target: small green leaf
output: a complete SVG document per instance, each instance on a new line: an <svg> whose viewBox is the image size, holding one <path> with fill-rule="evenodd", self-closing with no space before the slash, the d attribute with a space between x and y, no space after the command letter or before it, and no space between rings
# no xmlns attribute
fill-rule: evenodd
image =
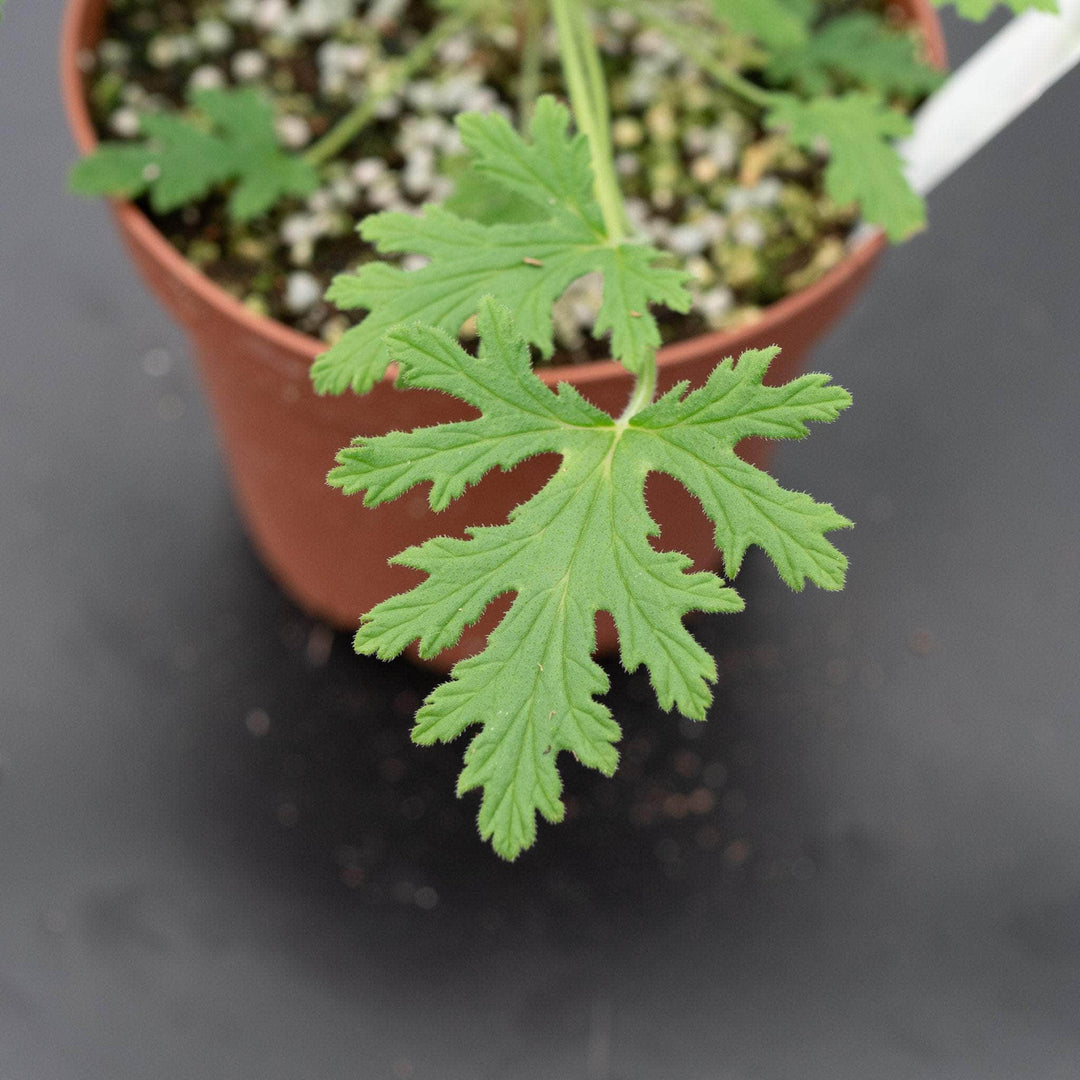
<svg viewBox="0 0 1080 1080"><path fill-rule="evenodd" d="M886 107L874 93L852 92L839 97L802 101L791 94L777 94L765 118L766 127L784 130L795 144L811 152L826 148L830 156L824 177L827 193L839 204L858 202L865 220L880 225L894 242L903 239L925 226L925 207L922 199L911 189L904 176L902 162L891 141L910 133L911 123L902 113Z"/></svg>
<svg viewBox="0 0 1080 1080"><path fill-rule="evenodd" d="M339 307L365 309L371 313L316 360L311 373L319 393L364 392L383 377L390 362L383 335L398 323L415 319L456 335L465 321L477 312L481 298L488 294L515 311L520 333L547 357L554 352L552 305L572 282L594 271L604 274L604 299L593 335L611 334L612 355L634 373L660 343L660 332L648 305L660 302L677 311L688 311L692 300L684 285L688 275L664 264L661 253L644 243L608 240L592 190L593 182L585 137L569 135L569 112L548 96L538 101L528 143L499 115L466 114L457 121L478 173L538 210L539 220L489 224L459 217L445 208L427 207L419 217L398 213L376 214L363 221L360 234L381 252L422 254L431 260L424 268L408 272L376 262L363 266L355 274L338 276L327 295Z"/></svg>
<svg viewBox="0 0 1080 1080"><path fill-rule="evenodd" d="M81 194L132 198L149 190L153 210L163 214L205 197L221 184L236 181L228 206L234 220L245 221L266 211L285 195L310 195L320 183L316 169L301 158L282 151L277 142L272 106L252 88L234 90L203 90L191 94L192 114L151 113L141 117L142 143L107 142L74 166L70 180L73 189Z"/></svg>
<svg viewBox="0 0 1080 1080"><path fill-rule="evenodd" d="M237 183L229 197L229 214L235 221L247 221L267 212L284 196L305 197L312 194L320 185L316 169L301 158L282 153L274 153L259 159L253 167L238 171Z"/></svg>
<svg viewBox="0 0 1080 1080"><path fill-rule="evenodd" d="M856 85L876 91L885 96L896 94L917 98L935 89L945 77L919 58L915 39L908 33L891 29L880 17L868 12L857 12L833 19L800 46L775 51L766 69L766 77L776 85L793 85L807 95L824 94L832 89Z"/></svg>
<svg viewBox="0 0 1080 1080"><path fill-rule="evenodd" d="M443 330L413 324L393 329L386 340L404 385L448 392L479 411L478 419L359 440L341 453L328 481L348 492L364 492L368 506L396 498L417 484L431 482L430 504L440 510L494 467L507 468L540 453L558 453L562 464L540 492L514 510L504 525L470 528L466 539L440 537L404 551L394 561L428 574L421 584L378 605L362 619L356 650L389 659L418 638L421 656L429 657L454 644L495 598L510 593L515 599L481 653L454 666L451 679L432 693L418 713L413 737L418 743L452 740L474 725L481 725L467 751L458 790L482 789L479 829L501 855L512 860L535 840L537 813L554 822L564 815L556 759L562 750L608 775L616 769L618 725L596 698L608 688L607 677L593 659L595 613L610 611L618 631L621 660L628 671L645 664L661 707L703 719L717 674L714 661L681 624L687 612L738 612L743 600L714 573L692 571L689 558L651 545L659 530L644 502L644 485L650 472L669 472L697 496L713 525L730 575L750 545L763 546L790 585L799 589L807 579L832 590L842 584L846 561L824 534L851 524L830 507L781 488L773 479L737 458L733 447L743 437L802 438L808 422L832 420L851 401L822 375L805 376L782 387L761 384L775 348L723 361L700 390L677 387L629 420L615 420L565 384L551 391L531 371L529 349L508 311L486 297L479 305L480 352L472 358Z"/></svg>
<svg viewBox="0 0 1080 1080"><path fill-rule="evenodd" d="M1017 15L1027 11L1037 11L1057 14L1059 8L1056 0L933 0L936 6L941 7L952 4L960 15L976 21L982 21L1001 3Z"/></svg>
<svg viewBox="0 0 1080 1080"><path fill-rule="evenodd" d="M172 114L148 114L141 118L142 131L149 137L149 147L154 155L155 176L150 185L150 198L153 209L159 213L166 213L206 196L217 185L228 179L233 170L229 147L221 140L191 121Z"/></svg>
<svg viewBox="0 0 1080 1080"><path fill-rule="evenodd" d="M131 145L119 143L105 143L96 152L79 160L69 173L69 185L75 193L88 196L107 196L129 199L142 194L149 186L157 174L156 155L146 145Z"/></svg>
<svg viewBox="0 0 1080 1080"><path fill-rule="evenodd" d="M784 49L800 46L807 41L810 30L809 25L817 6L813 1L800 3L795 0L712 0L713 9L721 20L733 30L754 37L769 49Z"/></svg>
<svg viewBox="0 0 1080 1080"><path fill-rule="evenodd" d="M319 182L318 170L301 157L281 150L276 134L273 105L256 91L247 88L236 90L213 89L194 92L192 104L211 119L229 148L228 154L237 184L230 197L230 213L234 220L245 221L264 213L286 195L305 197L317 189Z"/></svg>

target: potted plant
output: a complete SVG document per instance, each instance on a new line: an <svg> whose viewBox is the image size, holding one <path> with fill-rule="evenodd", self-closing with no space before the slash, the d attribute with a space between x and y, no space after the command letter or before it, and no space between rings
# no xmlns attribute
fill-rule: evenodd
<svg viewBox="0 0 1080 1080"><path fill-rule="evenodd" d="M882 240L855 246L813 283L768 308L761 320L659 350L664 336L653 306L685 314L694 306L689 273L643 237L622 193L609 90L592 15L647 31L754 114L765 145L757 155L819 164L831 203L853 203L897 240L922 226L922 203L905 183L891 140L909 130L905 118L878 93L850 88L861 77L884 80L886 94L916 96L930 86L908 39L869 28L865 12L825 21L817 4L800 0L715 0L672 13L659 4L522 2L509 27L520 43L520 130L498 112L461 115L456 129L467 154L451 206L375 214L361 232L382 251L427 261L413 269L371 262L335 280L329 299L368 314L326 348L247 309L183 260L130 202L116 208L124 238L151 285L192 332L251 533L267 562L306 607L343 624L365 611L356 648L389 658L418 640L421 657L467 654L421 708L413 737L420 742L449 739L479 722L458 789L483 788L480 831L508 859L534 841L536 811L553 822L563 814L555 761L561 749L606 773L615 770L618 726L596 698L608 683L594 659L597 612L609 613L598 644L618 644L624 667L647 666L661 706L703 718L716 666L681 624L689 611L736 611L743 601L713 570L722 551L726 576L734 575L749 544L762 545L790 585L840 588L846 562L825 534L851 524L829 506L783 489L761 470L763 439L805 436L807 421L833 419L850 399L823 376L794 376L801 351L832 320L865 278ZM391 69L302 156L282 150L268 104L250 89L194 86L188 116L148 110L134 127L141 140L97 151L75 173L81 190L148 198L165 215L217 188L228 188L222 228L251 219L282 198L312 195L329 156L354 139L434 53L505 6L447 0L416 36L403 34ZM532 372L529 349L552 355L557 302L571 283L591 275L601 281L592 327L614 360ZM85 150L94 144L78 66L101 27L105 0L73 0L65 32L65 86L76 135ZM361 432L330 474L331 485L364 494L370 518L331 507L318 483L330 454ZM572 111L543 92L545 33L554 41ZM909 0L933 59L942 57L937 27L923 0ZM326 13L325 0L295 9L268 1L261 7L301 19ZM429 506L444 515L428 524L413 489L430 482ZM513 594L508 610L477 624L493 600ZM345 569L359 547L370 561L351 578ZM647 509L645 480L658 472L676 483L650 487ZM731 57L742 49L755 79L739 72ZM456 338L463 328L476 339L470 354ZM399 577L375 571L390 556ZM321 396L349 389L357 401ZM700 501L693 513L679 484ZM458 640L476 623L474 642Z"/></svg>

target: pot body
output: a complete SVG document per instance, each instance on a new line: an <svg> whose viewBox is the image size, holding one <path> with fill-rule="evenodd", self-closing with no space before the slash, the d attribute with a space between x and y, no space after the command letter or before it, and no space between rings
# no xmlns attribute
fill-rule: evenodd
<svg viewBox="0 0 1080 1080"><path fill-rule="evenodd" d="M341 629L354 629L361 614L380 601L417 583L420 573L386 564L394 554L433 535L462 535L468 525L495 524L538 489L557 463L554 458L535 458L507 473L496 471L436 516L427 507L426 490L415 489L394 502L372 509L324 483L338 451L358 435L370 436L469 417L466 407L444 395L419 390L396 391L388 378L364 396L318 397L311 388L307 370L323 347L318 341L251 312L183 259L135 205L115 202L113 209L119 232L146 284L187 332L192 343L236 497L254 548L283 589L303 610ZM759 320L744 328L708 334L661 350L659 361L661 392L682 379L700 386L719 360L749 348L778 345L782 350L765 381L780 385L801 373L807 348L830 327L864 285L886 242L875 232L815 284L767 308ZM96 144L77 58L100 39L107 0L70 0L64 21L60 73L68 119L80 152L89 152ZM710 523L678 484L661 475L649 479L648 506L661 528L659 546L686 552L699 568L719 566ZM616 413L625 407L632 379L618 364L606 362L542 370L544 383L570 382L600 408ZM907 0L903 5L922 27L931 60L944 61L940 28L927 0ZM481 646L494 619L490 616L467 632L457 648L441 655L434 666L443 667ZM764 468L769 459L769 443L750 438L739 445L740 456ZM602 620L598 625L598 648L609 651L615 645L614 626Z"/></svg>

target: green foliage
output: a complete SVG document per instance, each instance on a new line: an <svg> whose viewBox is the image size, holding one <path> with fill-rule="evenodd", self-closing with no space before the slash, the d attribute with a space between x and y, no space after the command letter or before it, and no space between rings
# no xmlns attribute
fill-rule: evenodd
<svg viewBox="0 0 1080 1080"><path fill-rule="evenodd" d="M275 133L273 107L254 89L215 90L194 91L189 98L194 111L188 116L160 113L141 117L142 143L106 142L75 166L70 177L72 189L81 194L132 198L148 191L154 212L165 213L207 196L219 185L234 180L227 206L232 219L243 222L264 213L285 195L308 196L319 186L318 172L302 158L281 150Z"/></svg>
<svg viewBox="0 0 1080 1080"><path fill-rule="evenodd" d="M515 509L504 524L469 528L464 538L436 537L400 553L393 561L426 574L421 584L362 615L356 650L390 659L415 642L425 658L452 647L501 595L514 598L480 654L460 662L420 708L412 736L419 744L452 740L475 727L457 791L481 790L480 831L503 857L513 859L536 839L536 813L553 822L563 817L559 753L610 775L616 768L619 727L599 698L609 683L593 656L596 613L607 610L615 620L622 664L629 672L645 665L661 708L702 720L709 708L716 664L682 624L689 612L739 612L744 602L720 574L694 570L686 555L652 546L661 533L645 503L645 481L655 471L671 476L700 501L730 579L752 545L764 550L790 587L842 588L847 561L827 536L851 523L829 506L785 488L734 454L743 437L802 439L811 421L832 421L851 399L823 375L807 375L779 388L763 384L775 347L723 360L699 389L681 383L655 400L660 330L651 306L688 311L687 278L647 243L623 238L625 214L615 175L601 62L582 0L550 0L579 134L571 135L569 111L549 96L537 100L526 139L498 115L458 117L469 159L452 199L417 216L387 212L366 218L359 232L383 254L424 255L426 266L409 272L377 261L335 280L327 299L367 314L312 366L318 392L367 391L396 363L400 385L445 392L477 410L476 419L354 440L338 457L328 482L374 507L427 483L431 509L442 510L493 469L509 469L539 454L557 454L560 465L542 489ZM735 72L691 22L645 0L610 0L662 32L764 125L811 153L827 153L825 188L838 203L860 202L864 216L900 240L923 225L923 204L907 185L892 142L911 127L886 99L921 95L937 81L918 61L911 40L857 14L826 19L819 0L710 0L716 19L742 38L737 47L774 90ZM312 160L326 160L347 145L372 112L374 99L362 101L302 159L278 147L271 107L252 90L197 92L189 115L146 115L142 142L106 145L76 168L72 183L84 192L129 196L145 193L161 213L230 183L229 212L240 221L255 216L286 194L307 195L319 182ZM531 370L531 350L554 353L552 306L571 283L593 272L604 282L602 306L592 332L636 378L625 413L611 417L565 384L550 390ZM487 18L491 0L438 0L456 18ZM470 357L455 339L474 315L479 333L479 355ZM963 9L989 0L956 0Z"/></svg>
<svg viewBox="0 0 1080 1080"><path fill-rule="evenodd" d="M431 508L440 511L493 468L508 469L537 454L557 454L561 463L547 484L500 525L470 528L465 538L437 537L399 554L394 561L426 573L423 583L364 614L355 642L358 651L390 659L415 641L426 658L454 645L496 598L512 593L513 601L481 653L459 663L419 710L413 735L418 743L452 740L476 725L457 790L481 789L480 830L502 856L513 859L536 839L536 813L553 822L564 815L557 758L562 751L607 774L616 768L619 727L599 700L609 681L592 657L597 612L612 614L626 670L646 666L660 706L700 720L710 704L715 663L681 624L688 612L737 612L743 601L719 575L692 570L688 557L651 546L659 531L643 500L649 473L670 474L696 496L713 525L727 575L736 575L748 546L763 547L789 585L841 588L847 562L826 534L851 524L829 506L785 489L733 453L744 437L800 438L810 420L830 421L850 402L847 393L816 374L775 389L762 384L775 348L723 361L699 390L681 384L654 401L659 334L650 303L685 311L690 300L682 278L650 246L620 240L622 207L611 164L610 140L595 121L608 113L593 42L583 33L563 53L574 109L589 116L584 135L570 136L568 111L548 97L537 102L528 142L497 116L459 118L459 127L472 159L455 202L419 215L381 214L365 220L360 233L384 252L423 254L428 264L411 273L375 263L336 280L329 298L370 313L317 361L312 373L318 390L367 389L396 362L400 385L446 392L478 410L478 419L358 440L341 452L328 481L376 506L427 483ZM903 133L907 123L870 95L848 95L815 112L793 95L757 90L748 98L800 145L829 144L831 185L844 200L880 171L890 185L900 177L883 139ZM611 335L611 353L637 377L631 401L618 419L596 408L568 385L549 390L531 371L530 347L552 354L552 305L572 281L595 271L603 280L603 305L592 332ZM478 312L479 354L473 358L454 340L464 321ZM897 230L898 199L870 205ZM855 152L869 144L868 162L855 166ZM563 0L561 31L574 26ZM809 8L791 7L808 26Z"/></svg>
<svg viewBox="0 0 1080 1080"><path fill-rule="evenodd" d="M952 4L960 15L976 21L982 21L1000 4L1007 7L1016 15L1030 10L1055 13L1059 10L1056 0L933 0L936 6L943 7Z"/></svg>
<svg viewBox="0 0 1080 1080"><path fill-rule="evenodd" d="M764 67L782 83L793 85L791 90L766 90L718 61L701 40L701 34L657 7L633 0L632 10L671 41L724 88L738 96L762 115L764 127L787 130L795 144L811 152L828 151L830 159L825 176L826 191L841 203L857 202L866 221L881 226L891 239L901 240L923 226L925 213L922 201L910 188L891 140L911 130L906 114L887 105L878 91L864 89L804 100L797 92L801 80L844 87L856 77L894 93L937 82L936 75L918 63L908 39L881 31L871 33L862 19L835 18L811 37L810 28L820 11L813 0L801 5L792 0L772 0L799 14L808 29L803 43L773 49ZM725 0L718 7L742 11L739 5ZM751 5L746 10L761 16L768 8ZM762 33L769 37L771 30L763 23Z"/></svg>
<svg viewBox="0 0 1080 1080"><path fill-rule="evenodd" d="M403 552L393 560L429 575L417 588L383 602L365 616L355 639L358 651L390 658L419 638L421 656L431 656L451 645L497 596L513 592L515 600L481 654L456 664L451 679L431 694L418 714L413 738L421 744L454 739L472 725L481 725L467 752L458 793L481 787L480 831L502 856L513 859L536 838L535 812L554 822L564 814L556 758L565 749L584 764L609 774L616 768L618 725L595 697L607 690L608 678L592 658L595 613L609 610L618 628L622 663L629 671L645 664L661 707L704 719L717 673L713 660L681 624L688 611L735 612L744 603L716 574L692 571L685 555L654 550L649 541L660 534L645 505L643 490L649 472L672 474L696 496L713 524L729 576L736 572L749 545L763 546L793 589L808 579L829 590L842 587L846 561L824 534L851 524L830 507L781 488L771 477L736 458L733 447L742 437L801 438L809 421L831 421L851 400L820 375L808 375L780 388L764 387L761 380L776 349L745 352L737 364L725 359L699 391L681 384L630 418L614 420L564 384L551 392L531 371L529 351L509 312L487 297L479 305L480 354L473 359L441 329L413 324L392 330L386 341L403 386L442 390L478 409L479 419L361 440L342 452L329 481L375 506L429 480L431 508L440 510L493 467L508 468L538 453L558 453L562 464L543 490L513 511L505 525L469 529L468 539L437 538Z"/></svg>
<svg viewBox="0 0 1080 1080"><path fill-rule="evenodd" d="M902 114L886 107L875 94L852 92L837 98L821 98L805 101L789 94L777 94L765 120L767 127L784 130L795 144L809 151L827 148L829 159L825 174L826 191L840 204L859 202L865 220L881 225L892 240L901 240L925 226L925 209L923 201L904 179L902 161L890 142L911 132L910 121Z"/></svg>
<svg viewBox="0 0 1080 1080"><path fill-rule="evenodd" d="M457 123L479 176L507 192L519 209L522 200L533 208L535 221L486 223L460 217L443 207L428 207L419 218L399 213L376 214L363 221L360 234L383 252L409 252L429 257L426 267L408 272L379 263L365 265L355 274L338 276L327 297L342 308L364 308L371 313L317 360L311 372L318 392L365 391L383 377L390 359L382 336L394 325L413 318L456 335L465 320L476 313L481 298L488 294L515 311L520 332L547 357L554 352L551 306L572 282L594 271L605 275L604 303L593 332L599 337L610 332L612 353L636 373L660 344L659 330L648 305L660 302L677 311L687 311L692 300L684 287L685 274L660 264L662 254L644 243L609 241L594 193L588 143L582 135L569 136L569 112L548 96L538 101L530 131L532 142L526 142L501 116L466 114Z"/></svg>
<svg viewBox="0 0 1080 1080"><path fill-rule="evenodd" d="M907 33L893 30L877 16L867 12L857 12L832 19L817 32L796 47L775 49L766 68L766 75L775 85L792 85L805 95L825 94L836 88L847 88L853 85L877 91L884 96L897 95L916 98L935 90L944 76L920 59L914 38Z"/></svg>
<svg viewBox="0 0 1080 1080"><path fill-rule="evenodd" d="M814 29L824 13L825 5L821 0L711 0L712 8L725 24L735 31L750 35L770 50L785 51L809 44L812 38L822 31ZM962 17L981 21L1000 4L1019 14L1029 10L1058 12L1057 0L931 0L938 7L953 6ZM843 16L824 24L826 31L833 22L843 21L850 16Z"/></svg>
<svg viewBox="0 0 1080 1080"><path fill-rule="evenodd" d="M545 220L548 216L545 210L530 200L518 195L473 169L468 170L454 177L455 190L442 204L445 209L461 218L479 222L483 225L532 223Z"/></svg>
<svg viewBox="0 0 1080 1080"><path fill-rule="evenodd" d="M731 0L711 0L712 8L721 20L731 29L755 38L768 48L780 50L792 49L806 44L810 34L810 21L817 8L816 0Z"/></svg>

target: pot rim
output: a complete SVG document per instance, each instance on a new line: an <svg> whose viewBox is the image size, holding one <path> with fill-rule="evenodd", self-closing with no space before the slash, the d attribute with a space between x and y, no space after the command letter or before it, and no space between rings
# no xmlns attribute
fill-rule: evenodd
<svg viewBox="0 0 1080 1080"><path fill-rule="evenodd" d="M757 340L767 337L773 328L814 307L877 259L888 244L882 231L874 227L865 237L856 233L845 257L815 282L765 307L759 317L744 326L709 332L661 347L656 357L660 375L686 361L705 356L727 356L742 350L750 336ZM173 275L205 303L246 332L310 364L330 346L267 316L256 314L183 257L142 210L128 200L109 200L124 229ZM79 152L85 155L97 148L98 140L90 114L79 57L92 33L93 21L108 0L68 0L62 21L60 51L60 85L68 125ZM613 359L587 363L548 365L535 371L548 386L569 380L578 386L613 378L628 378L628 371ZM926 56L934 66L945 67L946 53L940 23L929 0L902 0L913 21L922 31ZM391 368L384 380L392 382L395 374Z"/></svg>

